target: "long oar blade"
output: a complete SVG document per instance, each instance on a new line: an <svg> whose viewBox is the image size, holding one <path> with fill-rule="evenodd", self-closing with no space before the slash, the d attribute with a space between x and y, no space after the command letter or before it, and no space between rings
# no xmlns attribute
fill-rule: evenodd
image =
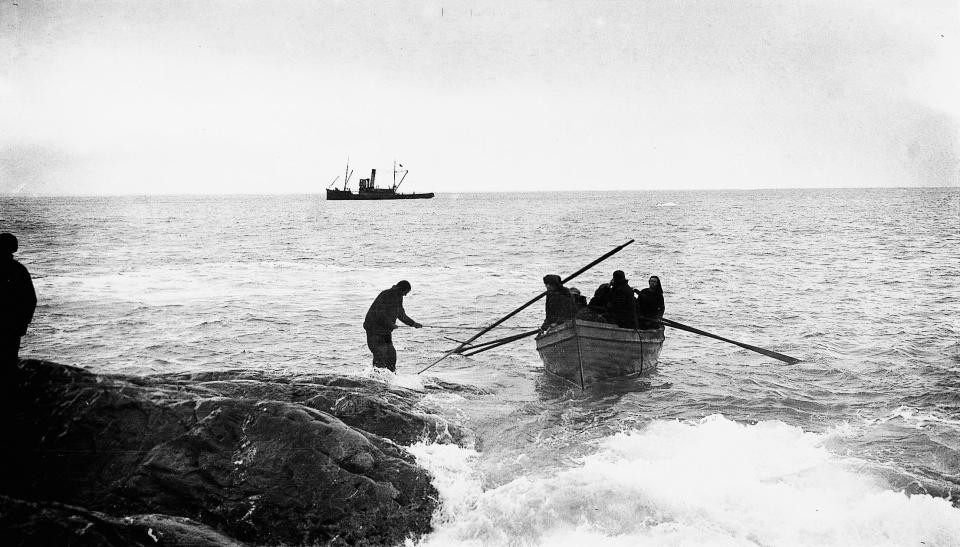
<svg viewBox="0 0 960 547"><path fill-rule="evenodd" d="M663 324L670 327L705 336L727 342L738 346L790 364L798 363L802 360L795 358L774 351L735 341L670 320L666 319L662 319Z"/></svg>
<svg viewBox="0 0 960 547"><path fill-rule="evenodd" d="M429 369L451 355L459 352L465 347L484 334L507 320L534 303L547 294L545 290L537 296L484 329L453 350L448 351L438 359L417 373L417 375ZM627 242L615 248L577 271L561 281L564 283L574 278L615 254L635 241L632 239Z"/></svg>

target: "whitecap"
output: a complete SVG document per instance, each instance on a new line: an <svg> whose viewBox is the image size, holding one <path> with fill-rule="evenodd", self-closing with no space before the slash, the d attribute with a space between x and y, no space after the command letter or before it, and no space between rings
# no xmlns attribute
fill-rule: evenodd
<svg viewBox="0 0 960 547"><path fill-rule="evenodd" d="M819 545L956 545L960 532L960 511L944 499L892 491L881 478L864 471L863 461L836 456L823 445L828 435L813 434L775 420L746 426L717 415L695 422L655 421L645 429L616 434L599 441L596 452L583 458L573 467L545 471L542 475L523 475L507 483L484 490L479 463L482 454L450 445L421 445L410 448L420 463L433 474L443 504L434 517L435 532L421 540L420 545Z"/></svg>

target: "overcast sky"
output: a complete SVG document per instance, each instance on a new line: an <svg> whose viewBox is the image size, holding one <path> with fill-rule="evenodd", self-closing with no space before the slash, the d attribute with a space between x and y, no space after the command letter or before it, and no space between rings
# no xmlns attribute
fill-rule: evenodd
<svg viewBox="0 0 960 547"><path fill-rule="evenodd" d="M960 18L957 1L636 0L632 1L260 1L162 0L72 1L0 0L0 193L319 193L343 171L347 157L360 176L377 167L379 180L390 179L394 158L412 170L401 191L599 190L871 186L957 186L960 175Z"/></svg>

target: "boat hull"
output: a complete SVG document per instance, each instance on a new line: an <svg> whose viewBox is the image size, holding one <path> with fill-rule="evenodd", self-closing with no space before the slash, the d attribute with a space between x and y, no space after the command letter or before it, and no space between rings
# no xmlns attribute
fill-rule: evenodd
<svg viewBox="0 0 960 547"><path fill-rule="evenodd" d="M382 192L363 192L355 193L350 190L336 190L326 189L326 200L386 200L409 199L429 199L434 197L434 193L397 193L388 191Z"/></svg>
<svg viewBox="0 0 960 547"><path fill-rule="evenodd" d="M569 321L551 328L536 338L537 350L548 372L573 383L582 388L606 379L635 377L656 369L664 340L664 328L648 330L623 329L611 324L578 320Z"/></svg>

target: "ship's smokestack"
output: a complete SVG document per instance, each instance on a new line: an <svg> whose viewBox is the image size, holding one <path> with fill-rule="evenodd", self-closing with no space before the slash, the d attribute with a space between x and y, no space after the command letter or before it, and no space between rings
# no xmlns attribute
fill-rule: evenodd
<svg viewBox="0 0 960 547"><path fill-rule="evenodd" d="M371 187L375 186L376 169L372 169L371 172L370 183Z"/></svg>

